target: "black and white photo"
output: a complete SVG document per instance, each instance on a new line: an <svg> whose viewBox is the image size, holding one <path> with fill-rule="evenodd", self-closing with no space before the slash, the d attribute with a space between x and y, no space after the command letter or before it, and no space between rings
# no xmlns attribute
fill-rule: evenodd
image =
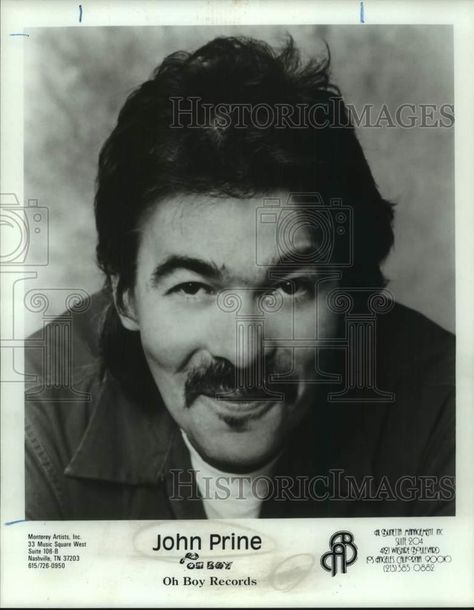
<svg viewBox="0 0 474 610"><path fill-rule="evenodd" d="M71 306L68 333L53 319L27 341L28 373L38 380L26 393L26 513L29 519L156 519L454 515L455 358L453 334L414 308L398 303L382 266L394 246L394 217L405 203L383 198L355 129L374 131L373 141L381 131L436 132L451 181L453 116L450 28L414 28L411 55L423 56L422 40L447 44L438 88L449 92L443 103L390 103L391 87L383 105L346 106L330 63L337 51L316 28L293 28L294 34L267 27L266 35L280 40L272 46L261 36L219 34L218 28L205 28L208 41L194 49L181 29L176 31L185 48L169 46L149 78L121 100L118 118L99 153L94 203L97 263L104 276L104 287ZM442 297L441 315L452 325L453 293L424 295L427 302ZM382 74L399 68L390 64L364 71L369 88ZM402 275L408 273L416 283L410 244L404 244ZM380 29L374 46L383 44L385 31L394 46L403 29ZM80 244L69 268L73 269L89 255ZM356 75L361 65L345 45L346 59ZM403 227L422 244L425 234L417 225ZM436 275L437 271L427 257L417 272ZM397 150L389 152L380 164L392 171ZM443 200L444 218L452 223L453 201ZM175 29L153 31L153 36L172 39ZM102 89L98 80L93 100L100 105ZM454 244L446 238L443 248L451 258ZM300 49L310 39L314 55ZM88 129L95 129L94 116L87 116ZM68 97L59 89L55 93L67 105ZM426 168L422 183L434 178ZM446 268L447 288L454 269ZM114 65L108 56L95 61ZM407 180L400 170L396 180Z"/></svg>
<svg viewBox="0 0 474 610"><path fill-rule="evenodd" d="M7 607L357 607L470 606L474 600L472 583L474 340L472 255L474 5L463 0L441 3L430 0L294 0L290 3L277 0L4 0L1 7L1 157L0 178L1 382L0 605Z"/></svg>

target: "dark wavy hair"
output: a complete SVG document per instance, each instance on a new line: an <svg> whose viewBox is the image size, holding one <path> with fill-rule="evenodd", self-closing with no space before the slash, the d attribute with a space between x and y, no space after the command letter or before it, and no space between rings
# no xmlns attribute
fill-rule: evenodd
<svg viewBox="0 0 474 610"><path fill-rule="evenodd" d="M111 278L117 278L117 301L120 308L124 291L134 286L139 238L139 223L148 209L169 195L198 193L245 198L282 190L292 192L320 192L324 199L339 198L353 209L354 264L344 272L342 281L349 285L384 286L380 265L393 244L392 207L379 193L337 87L329 79L329 50L323 60L303 63L291 36L279 53L263 42L248 38L219 37L192 53L179 52L168 55L151 76L129 96L119 114L118 122L100 152L95 208L98 237L97 261L106 276L106 291L111 289ZM175 128L171 98L201 98L201 104L253 104L320 105L332 110L325 127L286 128L253 126L237 127L232 122L224 128L219 127L219 116L212 111L199 117L200 128ZM105 366L133 393L138 389L149 391L153 384L146 364L138 334L125 330L120 323L115 306L111 302L105 315L101 343Z"/></svg>

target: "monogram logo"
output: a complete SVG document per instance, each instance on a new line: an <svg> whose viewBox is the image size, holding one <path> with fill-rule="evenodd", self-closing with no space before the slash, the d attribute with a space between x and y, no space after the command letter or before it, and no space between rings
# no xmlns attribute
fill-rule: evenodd
<svg viewBox="0 0 474 610"><path fill-rule="evenodd" d="M339 531L331 536L329 543L330 550L322 555L321 560L321 565L323 569L329 572L334 576L340 571L344 574L347 572L347 567L353 564L357 558L357 546L353 543L354 538L353 534L347 531Z"/></svg>

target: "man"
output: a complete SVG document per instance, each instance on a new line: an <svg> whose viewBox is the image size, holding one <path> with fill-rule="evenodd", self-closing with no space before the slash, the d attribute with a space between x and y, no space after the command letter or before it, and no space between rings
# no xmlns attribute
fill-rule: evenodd
<svg viewBox="0 0 474 610"><path fill-rule="evenodd" d="M379 266L393 245L392 206L381 198L337 90L328 80L328 62L302 64L291 40L279 55L261 41L219 37L192 54L177 53L166 58L149 79L128 98L100 155L95 210L98 235L97 257L107 284L84 311L74 314L72 395L47 375L30 349L30 371L43 381L28 392L26 412L26 517L32 519L160 519L222 517L296 517L454 514L454 424L453 337L424 316L392 302ZM65 349L51 340L44 334L50 353Z"/></svg>

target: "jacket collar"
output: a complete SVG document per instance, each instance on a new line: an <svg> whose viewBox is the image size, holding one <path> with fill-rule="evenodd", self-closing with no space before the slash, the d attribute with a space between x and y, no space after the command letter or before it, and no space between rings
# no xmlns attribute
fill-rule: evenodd
<svg viewBox="0 0 474 610"><path fill-rule="evenodd" d="M174 443L178 445L177 449L184 459L189 460L178 427L157 395L153 400L159 404L143 405L133 401L125 395L117 381L107 374L102 381L96 375L90 390L92 396L96 396L92 409L92 414L81 441L65 471L68 476L109 481L133 485L157 483L169 468L168 463Z"/></svg>
<svg viewBox="0 0 474 610"><path fill-rule="evenodd" d="M190 457L179 429L163 403L157 392L147 405L132 400L123 391L119 383L107 373L102 381L96 374L89 390L96 398L91 409L92 414L82 438L65 471L67 476L134 485L155 484L164 479L172 468L191 469ZM323 404L316 405L309 416L288 442L277 468L287 475L324 474L337 463L347 467L348 463L364 474L370 474L373 469L372 459L373 448L369 450L370 441L374 439L373 431L368 431L364 434L353 434L363 423L360 409L355 409L353 404L338 407ZM346 446L347 440L354 437L360 440L361 436L367 440L363 445L350 443ZM338 459L341 449L346 459ZM353 459L348 458L352 453Z"/></svg>

